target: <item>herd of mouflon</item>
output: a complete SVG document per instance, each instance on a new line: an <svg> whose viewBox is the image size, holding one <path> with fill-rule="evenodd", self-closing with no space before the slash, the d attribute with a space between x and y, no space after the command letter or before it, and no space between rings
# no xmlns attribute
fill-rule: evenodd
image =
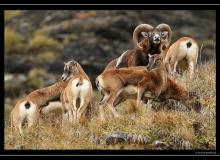
<svg viewBox="0 0 220 160"><path fill-rule="evenodd" d="M115 107L127 99L135 99L137 107L146 104L146 107L151 107L152 99L161 102L170 99L178 101L188 108L191 112L195 111L199 113L202 107L200 101L200 96L196 93L188 90L175 82L175 74L180 73L185 69L188 69L190 79L193 79L199 53L199 48L197 43L192 37L182 37L171 45L172 32L171 27L167 24L162 23L154 27L148 24L141 24L136 27L133 32L133 37L134 47L124 52L117 58L108 63L104 70L96 79L96 86L102 98L96 105L92 105L93 90L91 80L84 71L80 64L73 59L64 63L64 69L61 80L47 87L36 90L22 98L17 102L10 115L10 121L12 126L16 132L23 133L23 123L27 121L27 128L31 128L37 124L41 113L42 108L47 107L50 102L59 99L62 105L62 123L79 123L81 118L89 118L87 114L89 110L93 109L98 106L98 114L101 120L105 122L106 116L104 108L105 106L115 118L120 116Z"/></svg>

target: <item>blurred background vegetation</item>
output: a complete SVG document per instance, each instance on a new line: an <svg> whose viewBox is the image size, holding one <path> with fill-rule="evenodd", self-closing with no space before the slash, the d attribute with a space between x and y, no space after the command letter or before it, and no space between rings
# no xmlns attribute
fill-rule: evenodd
<svg viewBox="0 0 220 160"><path fill-rule="evenodd" d="M91 81L94 82L96 76L100 74L109 61L115 58L128 49L133 48L132 38L132 34L135 27L141 23L147 23L155 26L161 23L168 23L172 28L173 32L172 43L181 37L190 35L197 40L200 47L203 43L201 62L208 61L215 57L216 25L216 12L205 10L188 11L182 10L177 11L165 10L167 11L159 10L155 11L151 10L140 10L134 11L120 10L101 10L97 11L93 10L80 11L66 10L14 10L12 11L5 11L5 30L4 28L5 40L4 45L5 49L4 53L5 67L5 100L8 101L28 93L34 89L40 88L58 81L63 71L63 62L67 61L73 58L80 63L91 78Z"/></svg>

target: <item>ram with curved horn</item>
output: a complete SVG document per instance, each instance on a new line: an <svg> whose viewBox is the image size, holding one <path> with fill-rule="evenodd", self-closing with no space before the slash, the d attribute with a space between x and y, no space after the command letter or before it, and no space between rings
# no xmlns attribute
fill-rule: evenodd
<svg viewBox="0 0 220 160"><path fill-rule="evenodd" d="M137 26L134 30L133 35L134 48L126 51L119 57L111 61L106 67L104 71L108 70L108 69L125 67L140 66L147 66L149 59L148 54L160 54L162 50L164 50L169 47L171 40L172 35L172 31L169 25L163 23L154 27L148 24L141 24ZM140 35L142 38L142 40L139 39Z"/></svg>

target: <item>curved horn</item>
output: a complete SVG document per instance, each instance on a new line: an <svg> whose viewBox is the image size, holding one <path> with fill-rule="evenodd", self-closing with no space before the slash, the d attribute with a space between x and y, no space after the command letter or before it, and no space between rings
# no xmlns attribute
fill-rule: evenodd
<svg viewBox="0 0 220 160"><path fill-rule="evenodd" d="M157 25L156 28L162 31L168 31L168 41L166 45L167 48L171 42L172 32L172 31L169 25L164 23Z"/></svg>
<svg viewBox="0 0 220 160"><path fill-rule="evenodd" d="M138 43L138 37L140 33L144 31L145 32L147 32L153 29L154 27L148 24L142 24L138 25L135 29L133 33L133 41L135 45L136 47L136 44L139 48L143 48L138 45L139 41Z"/></svg>

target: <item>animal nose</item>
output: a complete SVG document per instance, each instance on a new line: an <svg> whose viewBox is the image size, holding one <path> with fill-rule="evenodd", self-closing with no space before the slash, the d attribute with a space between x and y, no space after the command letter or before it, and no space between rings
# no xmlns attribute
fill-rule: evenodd
<svg viewBox="0 0 220 160"><path fill-rule="evenodd" d="M155 36L154 39L154 41L160 41L160 37L159 36Z"/></svg>
<svg viewBox="0 0 220 160"><path fill-rule="evenodd" d="M155 42L159 42L160 41L160 37L157 33L153 38Z"/></svg>
<svg viewBox="0 0 220 160"><path fill-rule="evenodd" d="M160 41L160 38L158 37L154 39L156 40L154 41Z"/></svg>

